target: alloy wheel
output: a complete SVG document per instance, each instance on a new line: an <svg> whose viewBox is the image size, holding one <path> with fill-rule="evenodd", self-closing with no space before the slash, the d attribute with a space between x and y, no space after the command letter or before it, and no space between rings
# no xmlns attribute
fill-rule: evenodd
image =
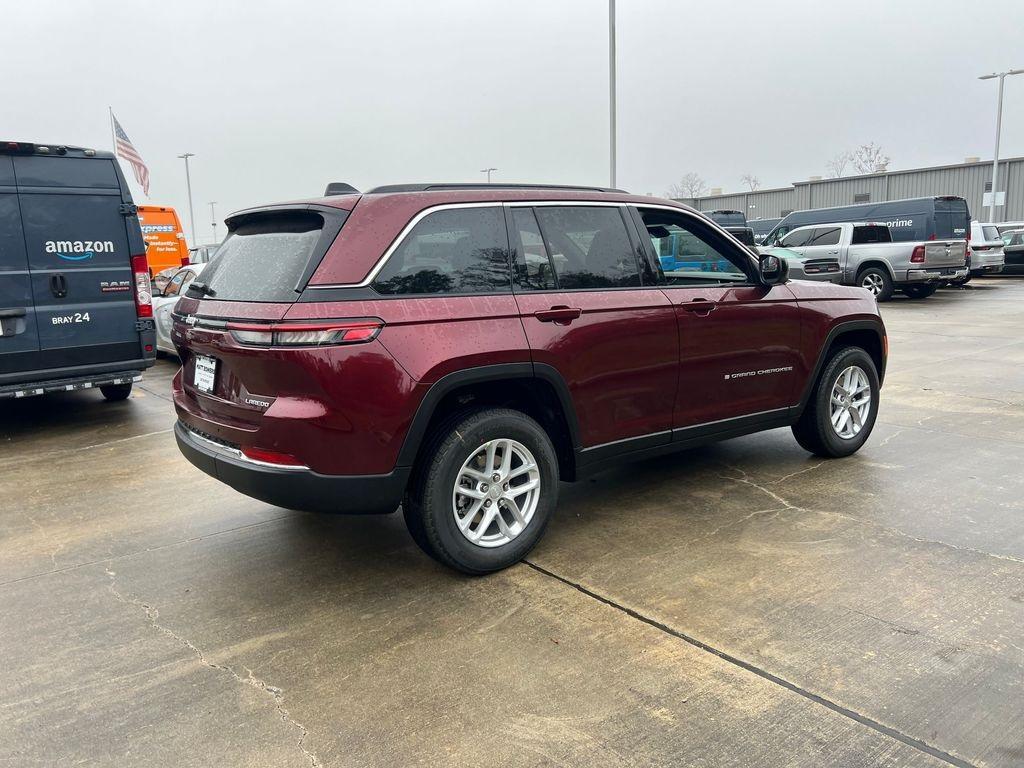
<svg viewBox="0 0 1024 768"><path fill-rule="evenodd" d="M862 287L868 290L876 297L880 295L883 289L883 280L881 276L873 273L869 273L862 278Z"/></svg>
<svg viewBox="0 0 1024 768"><path fill-rule="evenodd" d="M458 473L452 495L452 509L457 528L467 540L476 545L490 548L502 546L516 538L527 528L537 509L541 491L540 471L532 452L520 442L506 438L500 438L486 442L469 455Z"/></svg>
<svg viewBox="0 0 1024 768"><path fill-rule="evenodd" d="M869 414L872 403L872 397L870 381L866 373L861 367L854 365L846 368L840 373L833 385L830 398L830 420L834 431L842 439L853 439L860 433Z"/></svg>

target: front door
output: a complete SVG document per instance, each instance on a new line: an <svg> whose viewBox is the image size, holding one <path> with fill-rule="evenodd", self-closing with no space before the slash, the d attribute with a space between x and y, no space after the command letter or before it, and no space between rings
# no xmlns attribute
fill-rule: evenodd
<svg viewBox="0 0 1024 768"><path fill-rule="evenodd" d="M756 279L755 261L750 253L703 219L684 212L642 208L638 209L656 254L666 239L679 243L681 269L665 270L663 290L675 309L680 339L679 387L674 408L673 428L679 430L715 422L768 413L793 405L798 396L800 311L793 294L785 285L763 286ZM714 265L714 269L701 269L702 264Z"/></svg>
<svg viewBox="0 0 1024 768"><path fill-rule="evenodd" d="M626 451L669 442L678 372L678 334L674 311L665 293L641 280L639 241L627 231L624 207L590 205L510 206L508 216L514 256L514 291L535 364L552 366L567 383L579 423L580 446L586 450L605 447L611 451Z"/></svg>

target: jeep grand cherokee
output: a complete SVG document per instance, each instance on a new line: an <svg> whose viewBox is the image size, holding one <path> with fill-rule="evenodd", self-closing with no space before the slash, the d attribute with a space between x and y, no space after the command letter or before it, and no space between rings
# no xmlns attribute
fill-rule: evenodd
<svg viewBox="0 0 1024 768"><path fill-rule="evenodd" d="M176 306L172 337L184 365L173 382L177 443L191 463L247 495L288 508L330 512L389 513L401 506L411 534L424 550L446 565L479 575L521 560L539 539L556 506L560 481L574 481L612 464L787 425L803 448L826 457L849 456L865 442L875 423L887 341L873 296L861 288L787 280L784 261L768 254L758 258L714 222L682 204L602 189L449 185L407 185L241 211L227 219L229 234L212 263ZM685 260L667 271L657 256L664 242L685 235L693 245Z"/></svg>

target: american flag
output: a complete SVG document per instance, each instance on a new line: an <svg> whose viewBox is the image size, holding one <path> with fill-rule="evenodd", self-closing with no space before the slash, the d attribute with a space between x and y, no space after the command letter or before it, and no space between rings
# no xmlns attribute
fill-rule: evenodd
<svg viewBox="0 0 1024 768"><path fill-rule="evenodd" d="M149 196L149 172L147 167L120 124L111 112L114 127L116 151L118 155L126 160L131 164L135 178L142 188L147 197Z"/></svg>

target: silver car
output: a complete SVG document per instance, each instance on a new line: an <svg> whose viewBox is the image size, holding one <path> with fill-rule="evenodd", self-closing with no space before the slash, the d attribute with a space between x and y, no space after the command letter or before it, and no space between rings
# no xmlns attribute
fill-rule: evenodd
<svg viewBox="0 0 1024 768"><path fill-rule="evenodd" d="M205 264L189 264L178 269L159 293L155 292L152 301L156 332L157 350L161 353L176 355L176 351L171 341L172 317L172 311L180 296L184 294L194 279L203 271Z"/></svg>
<svg viewBox="0 0 1024 768"><path fill-rule="evenodd" d="M970 276L975 277L985 274L995 274L1002 271L1005 263L1004 244L996 225L971 220L971 236L969 244L970 256Z"/></svg>

